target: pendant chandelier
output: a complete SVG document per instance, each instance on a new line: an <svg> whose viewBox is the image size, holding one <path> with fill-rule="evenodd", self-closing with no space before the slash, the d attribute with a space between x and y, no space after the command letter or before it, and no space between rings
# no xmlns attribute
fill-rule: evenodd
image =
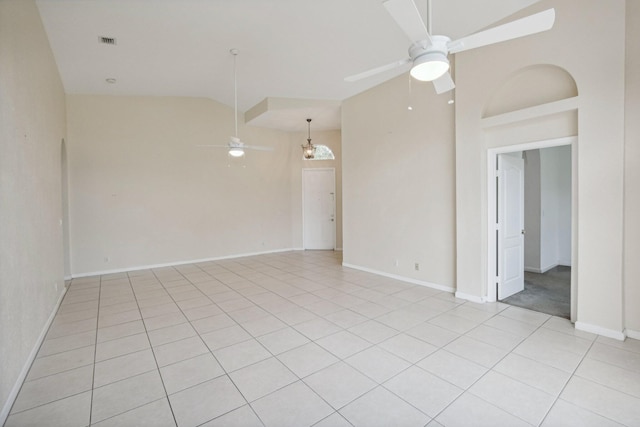
<svg viewBox="0 0 640 427"><path fill-rule="evenodd" d="M308 118L307 120L308 126L308 133L307 144L305 144L301 145L303 152L303 156L305 160L307 160L314 159L315 155L315 151L316 147L312 144L310 134L310 124L312 119Z"/></svg>

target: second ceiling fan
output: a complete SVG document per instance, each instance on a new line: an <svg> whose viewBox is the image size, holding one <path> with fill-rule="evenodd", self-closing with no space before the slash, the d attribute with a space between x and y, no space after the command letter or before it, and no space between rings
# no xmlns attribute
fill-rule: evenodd
<svg viewBox="0 0 640 427"><path fill-rule="evenodd" d="M449 91L455 88L449 69L448 55L521 37L549 30L553 27L555 19L555 9L551 9L452 41L449 37L430 34L413 0L386 0L382 3L388 12L408 37L412 43L409 48L409 58L397 61L345 78L345 81L353 82L376 75L383 72L412 64L410 74L419 81L433 81L435 90L439 94Z"/></svg>

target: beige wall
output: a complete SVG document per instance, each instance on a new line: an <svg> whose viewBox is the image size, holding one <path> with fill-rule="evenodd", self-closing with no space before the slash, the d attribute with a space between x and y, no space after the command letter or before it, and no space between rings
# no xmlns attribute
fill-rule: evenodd
<svg viewBox="0 0 640 427"><path fill-rule="evenodd" d="M71 269L74 275L145 266L292 248L291 187L290 151L288 134L278 131L240 126L239 135L245 143L274 147L272 152L248 151L243 161L231 160L224 149L196 147L201 144L226 144L233 131L233 109L211 100L195 98L90 96L68 95L67 102L69 120L67 146L69 156Z"/></svg>
<svg viewBox="0 0 640 427"><path fill-rule="evenodd" d="M0 407L0 425L4 421L10 401L15 395L30 356L64 289L63 274L63 259L61 191L61 141L65 134L65 113L64 92L57 70L35 3L27 0L0 0L0 266Z"/></svg>
<svg viewBox="0 0 640 427"><path fill-rule="evenodd" d="M414 83L410 97L408 75L406 74L346 100L342 106L344 259L347 264L450 288L455 286L455 188L454 107L447 104L450 95L436 96L432 85ZM420 263L420 271L414 269L414 263ZM410 103L414 110L407 110Z"/></svg>
<svg viewBox="0 0 640 427"><path fill-rule="evenodd" d="M335 168L336 198L336 248L341 250L343 246L342 235L342 150L341 130L325 131L315 131L311 130L312 144L320 144L328 146L334 152L335 160L303 160L301 145L306 143L307 133L292 132L290 136L291 154L291 179L292 235L295 248L303 248L303 238L302 179L302 170L313 168Z"/></svg>
<svg viewBox="0 0 640 427"><path fill-rule="evenodd" d="M640 54L640 3L636 0L627 0L626 23L626 92L625 115L626 120L625 153L625 269L625 295L626 327L631 335L635 338L640 338L640 262L640 223L638 219L640 215L640 119Z"/></svg>
<svg viewBox="0 0 640 427"><path fill-rule="evenodd" d="M571 0L544 0L519 14L524 15L550 7L556 7L556 26L550 31L531 37L462 53L456 56L456 116L457 254L458 292L482 298L487 292L487 148L569 135L574 125L571 114L556 115L511 126L495 138L482 128L481 119L485 106L504 81L518 70L537 64L552 64L563 68L575 79L579 94L578 117L578 192L577 261L573 268L578 280L577 320L580 327L616 334L623 330L622 286L624 142L624 90L625 2L621 0L603 2L596 0L581 1L579 7Z"/></svg>

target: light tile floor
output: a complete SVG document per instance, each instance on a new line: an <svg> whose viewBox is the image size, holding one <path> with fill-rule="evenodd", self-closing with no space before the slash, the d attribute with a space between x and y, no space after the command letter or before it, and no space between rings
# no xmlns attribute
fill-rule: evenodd
<svg viewBox="0 0 640 427"><path fill-rule="evenodd" d="M459 300L447 293L341 267L340 252L293 252L100 276L73 280L8 418L6 426L352 426L640 426L640 341L620 342L577 331L567 320L502 304L476 304Z"/></svg>

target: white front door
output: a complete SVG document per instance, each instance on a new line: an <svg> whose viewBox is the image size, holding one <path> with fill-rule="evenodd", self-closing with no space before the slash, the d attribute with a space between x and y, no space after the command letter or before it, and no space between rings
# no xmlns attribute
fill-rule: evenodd
<svg viewBox="0 0 640 427"><path fill-rule="evenodd" d="M524 159L502 154L498 158L498 259L499 282L498 287L498 299L502 300L514 294L524 290Z"/></svg>
<svg viewBox="0 0 640 427"><path fill-rule="evenodd" d="M331 250L335 249L335 171L332 167L331 169L303 169L303 244L305 249L318 250Z"/></svg>

